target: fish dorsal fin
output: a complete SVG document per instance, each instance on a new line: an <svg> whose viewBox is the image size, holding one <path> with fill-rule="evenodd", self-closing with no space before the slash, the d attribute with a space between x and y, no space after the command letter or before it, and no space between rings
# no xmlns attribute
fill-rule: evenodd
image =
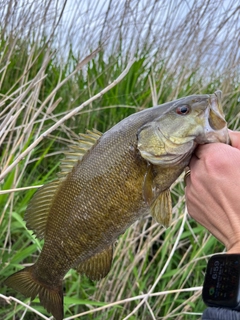
<svg viewBox="0 0 240 320"><path fill-rule="evenodd" d="M150 208L150 211L152 216L157 222L166 227L169 227L172 217L172 206L170 190L168 189L167 189L161 193L153 203Z"/></svg>
<svg viewBox="0 0 240 320"><path fill-rule="evenodd" d="M66 157L61 163L61 170L58 175L59 179L53 181L45 185L38 190L34 195L30 201L25 214L25 219L27 228L33 230L37 237L41 239L44 238L48 216L54 199L54 196L62 182L64 181L67 175L72 169L76 163L82 159L83 155L95 145L97 141L102 135L99 131L93 129L93 131L87 131L86 134L80 134L80 139L77 145L71 146L69 151L65 152Z"/></svg>
<svg viewBox="0 0 240 320"><path fill-rule="evenodd" d="M40 239L44 238L46 227L47 219L54 199L54 195L55 195L62 181L62 180L58 179L51 182L47 184L42 187L35 193L30 201L25 214L24 218L26 222L27 229L33 230L37 237Z"/></svg>
<svg viewBox="0 0 240 320"><path fill-rule="evenodd" d="M92 280L99 280L105 277L109 272L111 267L113 255L113 247L111 244L109 247L98 253L93 256L79 265L76 269L78 273L83 274L87 275L86 276Z"/></svg>
<svg viewBox="0 0 240 320"><path fill-rule="evenodd" d="M61 178L65 177L69 172L71 172L76 163L82 160L83 156L95 145L98 140L102 135L102 133L95 129L91 130L93 131L88 130L87 129L86 134L79 133L80 139L77 143L70 146L68 150L65 153L64 151L65 157L61 162L60 169L61 170L58 174L58 177Z"/></svg>

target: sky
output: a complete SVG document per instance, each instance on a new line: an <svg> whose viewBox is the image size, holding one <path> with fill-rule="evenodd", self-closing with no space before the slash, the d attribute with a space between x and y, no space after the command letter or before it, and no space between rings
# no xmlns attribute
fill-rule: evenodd
<svg viewBox="0 0 240 320"><path fill-rule="evenodd" d="M100 40L104 42L106 51L119 50L132 52L141 45L146 43L151 44L152 53L161 51L162 57L180 55L186 60L190 55L194 62L201 58L206 60L199 63L205 63L211 60L227 60L233 53L240 38L240 8L239 1L233 0L137 0L34 0L20 0L16 1L6 0L0 0L0 20L22 36L37 37L39 33L44 32L48 37L55 29L54 45L64 57L71 47L74 55L81 57L98 46ZM11 13L10 18L6 19L7 13L11 2ZM56 25L61 14L60 24ZM121 40L121 48L117 48ZM204 50L205 58L203 53L198 50ZM218 56L224 52L225 56ZM239 55L240 50L234 54ZM35 32L30 34L29 30Z"/></svg>

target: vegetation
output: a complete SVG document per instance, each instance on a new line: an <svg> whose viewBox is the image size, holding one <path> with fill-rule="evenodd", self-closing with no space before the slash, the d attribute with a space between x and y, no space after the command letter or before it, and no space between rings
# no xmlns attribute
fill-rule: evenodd
<svg viewBox="0 0 240 320"><path fill-rule="evenodd" d="M6 0L0 7L0 206L0 319L17 320L50 319L36 298L29 307L30 301L1 284L7 276L20 269L35 262L41 250L42 242L35 238L30 230L26 229L23 217L29 200L38 187L56 177L63 150L77 139L79 132L94 128L103 132L131 113L187 95L197 93L211 93L218 89L224 92L223 105L230 129L240 129L239 119L240 83L239 20L240 8L236 1L222 0L172 1L156 0L96 1ZM93 282L70 269L65 281L65 319L199 319L204 308L201 298L201 287L204 277L204 271L209 256L225 248L204 229L187 216L184 198L184 187L181 176L172 189L174 217L170 228L166 230L147 217L134 224L119 240L115 249L113 266L108 276L100 282ZM121 81L104 94L86 104L86 102L114 82L134 57L134 62Z"/></svg>

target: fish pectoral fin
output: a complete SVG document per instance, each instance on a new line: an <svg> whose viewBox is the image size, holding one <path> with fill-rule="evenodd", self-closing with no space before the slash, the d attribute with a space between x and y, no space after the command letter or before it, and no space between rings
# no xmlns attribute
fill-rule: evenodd
<svg viewBox="0 0 240 320"><path fill-rule="evenodd" d="M99 280L105 277L109 272L111 267L113 255L113 246L111 245L99 253L98 253L93 256L79 265L76 269L78 273L83 274L84 274L89 278L92 280Z"/></svg>
<svg viewBox="0 0 240 320"><path fill-rule="evenodd" d="M147 170L144 177L143 190L143 197L145 202L149 205L151 204L154 198L154 191L153 191L155 187L153 175L152 169L152 165L149 163L148 162L147 169Z"/></svg>
<svg viewBox="0 0 240 320"><path fill-rule="evenodd" d="M153 203L150 208L150 211L152 216L157 222L166 227L169 227L172 217L172 205L171 198L170 189L166 189L165 191L161 193L158 197Z"/></svg>
<svg viewBox="0 0 240 320"><path fill-rule="evenodd" d="M48 215L49 214L54 197L62 181L59 179L51 182L47 184L42 187L35 193L30 201L25 213L24 220L26 221L26 225L28 229L33 230L37 237L41 239L44 238L46 227Z"/></svg>

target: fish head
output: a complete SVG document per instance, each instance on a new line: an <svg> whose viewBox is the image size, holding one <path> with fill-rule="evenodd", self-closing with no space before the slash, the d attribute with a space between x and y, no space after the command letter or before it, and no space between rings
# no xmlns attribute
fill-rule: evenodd
<svg viewBox="0 0 240 320"><path fill-rule="evenodd" d="M221 103L221 91L216 91L214 94L194 95L179 99L167 104L168 107L161 111L161 106L154 107L156 111L158 107L160 116L152 121L147 123L140 128L137 135L138 141L138 148L142 157L151 163L156 165L167 166L179 165L183 166L187 165L192 153L198 144L212 143L215 142L229 143L229 138L226 121L224 115Z"/></svg>

